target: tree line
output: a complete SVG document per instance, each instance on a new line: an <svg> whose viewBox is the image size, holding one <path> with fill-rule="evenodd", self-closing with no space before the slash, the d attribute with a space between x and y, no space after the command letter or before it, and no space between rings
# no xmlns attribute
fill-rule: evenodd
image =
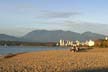
<svg viewBox="0 0 108 72"><path fill-rule="evenodd" d="M38 42L27 42L15 41L0 41L0 46L56 46L56 43L54 42L44 42L46 43Z"/></svg>
<svg viewBox="0 0 108 72"><path fill-rule="evenodd" d="M108 40L100 39L101 40L96 40L95 43L95 47L102 47L100 48L108 47Z"/></svg>

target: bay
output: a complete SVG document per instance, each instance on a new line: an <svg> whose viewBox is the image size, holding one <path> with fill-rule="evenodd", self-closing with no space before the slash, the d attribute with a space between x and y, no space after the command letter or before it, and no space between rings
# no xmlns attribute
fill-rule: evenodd
<svg viewBox="0 0 108 72"><path fill-rule="evenodd" d="M0 46L0 55L3 55L11 53L13 54L16 53L29 52L43 51L50 50L66 50L68 48L56 47L48 47L44 46L46 47L39 46L33 47L35 46L31 47L33 46L5 46L7 47L3 46Z"/></svg>

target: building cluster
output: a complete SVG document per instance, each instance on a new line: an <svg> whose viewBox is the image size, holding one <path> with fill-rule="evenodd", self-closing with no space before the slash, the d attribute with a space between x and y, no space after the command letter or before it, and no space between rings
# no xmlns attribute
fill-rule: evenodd
<svg viewBox="0 0 108 72"><path fill-rule="evenodd" d="M85 45L86 45L90 47L94 46L95 45L95 41L91 40L87 41L86 40Z"/></svg>
<svg viewBox="0 0 108 72"><path fill-rule="evenodd" d="M67 41L63 40L59 40L59 43L58 41L57 46L71 46L75 43L73 41L65 40ZM80 42L78 41L76 41L76 43L78 46Z"/></svg>
<svg viewBox="0 0 108 72"><path fill-rule="evenodd" d="M79 40L73 41L65 40L67 41L63 40L59 40L59 42L55 45L60 46L71 46L75 45L80 46L90 46L90 47L95 45L95 41L91 40L83 42L77 41Z"/></svg>

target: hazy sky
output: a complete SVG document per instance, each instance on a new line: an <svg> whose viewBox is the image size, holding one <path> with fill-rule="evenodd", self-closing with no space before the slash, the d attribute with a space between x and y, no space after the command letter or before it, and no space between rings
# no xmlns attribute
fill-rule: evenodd
<svg viewBox="0 0 108 72"><path fill-rule="evenodd" d="M39 29L56 30L58 29L67 30L73 31L81 33L86 31L90 31L94 32L108 35L108 0L0 0L0 33L3 33L11 35L20 36L25 34L33 30Z"/></svg>

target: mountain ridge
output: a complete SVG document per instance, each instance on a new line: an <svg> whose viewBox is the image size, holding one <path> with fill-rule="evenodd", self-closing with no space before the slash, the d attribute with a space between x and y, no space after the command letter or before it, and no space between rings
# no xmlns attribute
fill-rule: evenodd
<svg viewBox="0 0 108 72"><path fill-rule="evenodd" d="M70 31L56 30L51 30L53 31L47 30L35 30L33 31L32 31L21 37L17 37L8 35L6 34L0 34L0 40L13 41L19 41L34 42L56 42L60 40L60 39L69 40L74 40L72 41L78 40L83 41L91 39L96 40L97 39L101 39L105 37L106 37L106 35L102 35L102 34L95 33L88 31L83 33L79 33Z"/></svg>
<svg viewBox="0 0 108 72"><path fill-rule="evenodd" d="M102 34L95 33L88 31L83 33L79 33L70 31L56 30L51 31L47 30L35 30L33 31L32 31L23 36L24 39L32 39L33 42L33 40L43 42L41 41L45 42L43 41L48 42L53 42L57 41L61 39L68 40L78 40L83 41L91 39L95 40L93 39L101 39L105 37L106 37L106 35L102 35Z"/></svg>

